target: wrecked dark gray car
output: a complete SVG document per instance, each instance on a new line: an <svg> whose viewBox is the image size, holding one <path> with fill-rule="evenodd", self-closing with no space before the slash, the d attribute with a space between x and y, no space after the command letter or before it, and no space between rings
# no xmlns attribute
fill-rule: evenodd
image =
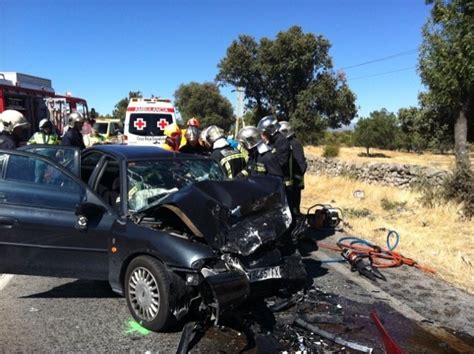
<svg viewBox="0 0 474 354"><path fill-rule="evenodd" d="M214 161L204 158L167 152L157 148L116 145L103 145L86 150L80 155L74 148L42 146L26 147L29 151L0 151L0 223L3 229L0 235L0 273L11 273L108 280L114 291L124 294L133 317L145 327L157 331L167 328L194 310L216 321L221 315L251 297L270 295L299 286L305 278L305 272L299 256L294 254L289 231L291 217L281 182L277 178L261 177L238 180L225 180L224 173Z"/></svg>

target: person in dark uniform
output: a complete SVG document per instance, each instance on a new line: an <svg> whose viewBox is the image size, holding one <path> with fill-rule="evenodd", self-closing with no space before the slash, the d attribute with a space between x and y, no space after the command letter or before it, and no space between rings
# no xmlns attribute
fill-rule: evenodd
<svg viewBox="0 0 474 354"><path fill-rule="evenodd" d="M15 149L20 146L20 141L23 135L24 129L29 128L30 124L23 115L23 114L15 110L7 110L0 114L0 122L3 128L0 134L0 149Z"/></svg>
<svg viewBox="0 0 474 354"><path fill-rule="evenodd" d="M290 144L291 150L290 173L293 183L293 199L294 215L300 215L301 193L304 188L304 175L307 169L307 164L304 152L303 146L299 140L296 137L293 129L289 122L285 121L281 121L279 130L287 139Z"/></svg>
<svg viewBox="0 0 474 354"><path fill-rule="evenodd" d="M289 143L285 136L279 132L280 125L278 121L274 116L270 115L262 118L256 127L262 132L263 139L272 147L284 175L283 182L285 186L288 203L291 210L294 210L292 193L293 193L292 185L293 181L290 175L291 148Z"/></svg>
<svg viewBox="0 0 474 354"><path fill-rule="evenodd" d="M81 150L85 148L85 145L83 140L83 136L81 132L84 123L84 119L79 112L74 112L68 115L68 124L69 128L64 135L62 139L61 145L66 146L72 146L79 147Z"/></svg>
<svg viewBox="0 0 474 354"><path fill-rule="evenodd" d="M261 131L255 127L249 126L241 129L237 135L237 139L242 146L248 151L248 160L247 165L243 171L239 174L239 177L266 175L271 175L279 177L283 180L284 174L277 159L276 155L272 152L272 148L264 142L261 136Z"/></svg>
<svg viewBox="0 0 474 354"><path fill-rule="evenodd" d="M205 148L199 143L199 138L201 133L200 129L195 126L188 126L185 132L186 144L178 150L182 153L201 155L207 155Z"/></svg>
<svg viewBox="0 0 474 354"><path fill-rule="evenodd" d="M245 167L246 163L245 156L239 151L231 147L225 137L222 129L214 125L207 129L205 138L208 146L210 146L212 150L209 157L219 163L224 169L228 178L235 178Z"/></svg>

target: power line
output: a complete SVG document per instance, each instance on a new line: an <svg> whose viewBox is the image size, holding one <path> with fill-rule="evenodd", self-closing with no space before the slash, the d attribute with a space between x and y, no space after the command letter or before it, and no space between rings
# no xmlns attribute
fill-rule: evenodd
<svg viewBox="0 0 474 354"><path fill-rule="evenodd" d="M410 66L412 67L408 67L390 71L374 74L371 75L361 76L353 78L349 78L349 80L353 81L354 80L368 78L373 77L380 76L393 73L404 71L411 70L416 68L416 66Z"/></svg>
<svg viewBox="0 0 474 354"><path fill-rule="evenodd" d="M408 55L414 53L418 51L417 49L412 49L405 51L401 52L388 56L368 61L353 65L348 66L341 68L340 69L340 70L344 70L374 63L383 61L402 56Z"/></svg>

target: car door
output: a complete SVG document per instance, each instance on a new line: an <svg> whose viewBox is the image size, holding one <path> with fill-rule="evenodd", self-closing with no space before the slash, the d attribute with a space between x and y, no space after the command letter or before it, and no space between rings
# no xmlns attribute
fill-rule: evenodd
<svg viewBox="0 0 474 354"><path fill-rule="evenodd" d="M112 226L117 217L116 213L104 203L77 177L50 159L32 153L17 151L0 151L0 273L24 274L106 280L108 276L108 244Z"/></svg>

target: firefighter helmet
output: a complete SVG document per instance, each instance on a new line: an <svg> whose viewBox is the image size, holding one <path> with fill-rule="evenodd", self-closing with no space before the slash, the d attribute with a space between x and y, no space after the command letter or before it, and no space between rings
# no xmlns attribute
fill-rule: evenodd
<svg viewBox="0 0 474 354"><path fill-rule="evenodd" d="M185 136L187 141L190 141L197 142L200 136L201 132L196 126L188 126L186 129Z"/></svg>
<svg viewBox="0 0 474 354"><path fill-rule="evenodd" d="M259 122L257 126L257 127L261 132L269 134L271 136L275 135L278 132L280 125L278 121L274 116L270 115L262 118Z"/></svg>
<svg viewBox="0 0 474 354"><path fill-rule="evenodd" d="M262 142L261 133L259 129L255 127L251 126L247 126L247 127L242 128L237 135L237 139L244 148L248 150L251 150Z"/></svg>
<svg viewBox="0 0 474 354"><path fill-rule="evenodd" d="M212 146L218 139L223 138L224 138L224 130L219 127L215 125L211 125L207 130L206 139L209 145Z"/></svg>
<svg viewBox="0 0 474 354"><path fill-rule="evenodd" d="M200 122L197 118L193 117L187 121L187 126L190 127L188 126L193 126L197 128L200 128Z"/></svg>
<svg viewBox="0 0 474 354"><path fill-rule="evenodd" d="M53 125L51 121L46 118L43 118L39 123L39 130L47 128L52 129L53 127Z"/></svg>
<svg viewBox="0 0 474 354"><path fill-rule="evenodd" d="M23 114L15 110L7 110L0 114L0 120L3 126L3 130L9 133L13 133L14 129L17 127L27 128L31 125L30 124L23 115Z"/></svg>
<svg viewBox="0 0 474 354"><path fill-rule="evenodd" d="M205 127L201 132L199 137L199 141L202 146L209 149L210 147L209 143L207 139L207 134L209 130L210 127Z"/></svg>
<svg viewBox="0 0 474 354"><path fill-rule="evenodd" d="M84 119L82 115L78 112L73 112L68 115L68 123L69 127L73 128L76 124L77 123L84 123Z"/></svg>
<svg viewBox="0 0 474 354"><path fill-rule="evenodd" d="M294 135L294 131L291 125L288 121L283 121L279 122L280 126L279 131L287 138L288 138Z"/></svg>

